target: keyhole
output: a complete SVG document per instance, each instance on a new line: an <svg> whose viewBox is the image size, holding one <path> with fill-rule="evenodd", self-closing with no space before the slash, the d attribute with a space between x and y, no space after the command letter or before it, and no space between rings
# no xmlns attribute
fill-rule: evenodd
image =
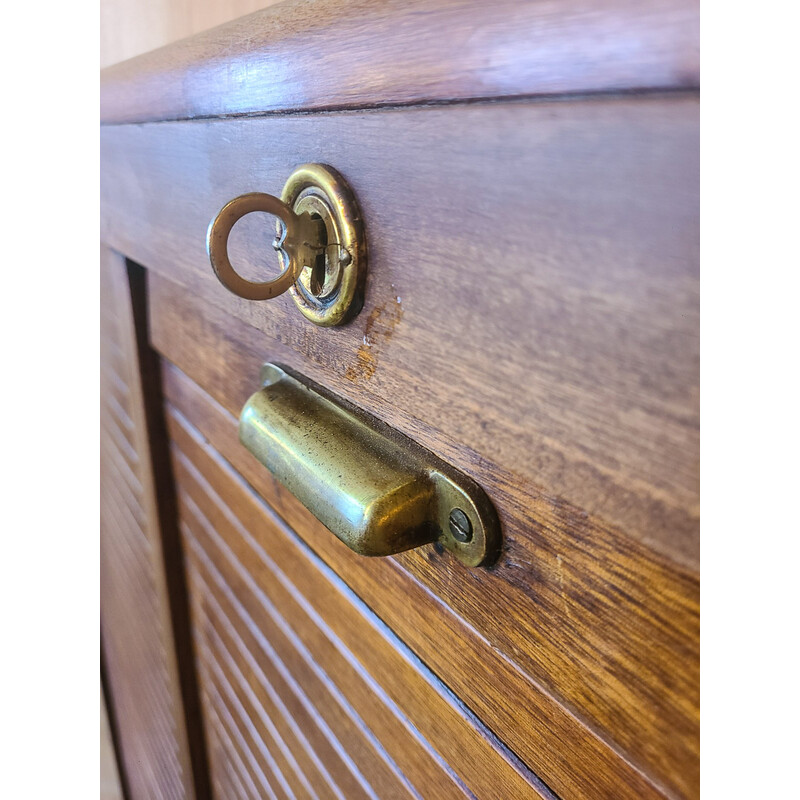
<svg viewBox="0 0 800 800"><path fill-rule="evenodd" d="M326 278L327 252L327 228L324 224L320 224L322 251L316 255L314 265L312 266L309 287L311 292L315 297L319 297L322 293L325 283ZM322 217L317 214L312 214L312 219L322 221Z"/></svg>

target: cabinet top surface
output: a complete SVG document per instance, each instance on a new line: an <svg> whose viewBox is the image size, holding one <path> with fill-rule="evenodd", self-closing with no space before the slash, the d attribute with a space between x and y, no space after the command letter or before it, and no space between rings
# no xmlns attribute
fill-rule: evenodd
<svg viewBox="0 0 800 800"><path fill-rule="evenodd" d="M303 111L320 111L585 93L693 89L699 87L699 9L696 0L656 0L645 5L628 0L530 0L487 4L474 0L290 0L101 71L101 123L116 124Z"/></svg>

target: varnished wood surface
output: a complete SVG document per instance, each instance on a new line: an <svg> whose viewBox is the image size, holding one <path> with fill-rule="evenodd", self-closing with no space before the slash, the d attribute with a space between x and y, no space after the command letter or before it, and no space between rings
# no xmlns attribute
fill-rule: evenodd
<svg viewBox="0 0 800 800"><path fill-rule="evenodd" d="M101 277L101 622L103 655L130 800L157 798L184 800L195 797L182 698L174 649L149 450L129 286L124 259L104 248L102 252Z"/></svg>
<svg viewBox="0 0 800 800"><path fill-rule="evenodd" d="M212 779L229 797L353 798L553 798L552 794L508 753L449 693L244 482L179 410L170 407L168 413L192 590L194 625L212 756Z"/></svg>
<svg viewBox="0 0 800 800"><path fill-rule="evenodd" d="M186 302L175 287L155 278L152 285L153 333L158 348L213 394L215 403L173 368L166 371L164 392L234 466L440 677L552 788L564 797L654 797L661 793L631 762L678 788L686 796L696 795L698 734L697 581L567 506L551 510L538 521L531 520L525 501L529 486L515 483L497 467L488 475L461 448L441 446L438 452L479 479L498 507L508 544L500 562L494 570L466 570L454 560L431 549L409 553L393 559L365 559L350 552L271 478L237 441L235 416L255 384L238 376L253 372L263 358L286 358L286 349L203 305Z"/></svg>
<svg viewBox="0 0 800 800"><path fill-rule="evenodd" d="M103 129L103 227L106 240L135 259L287 346L304 372L436 449L443 440L509 472L510 480L530 487L529 515L536 521L565 502L693 571L698 565L699 336L698 331L698 98L689 96L495 105L116 127ZM370 262L365 308L351 326L323 330L305 322L288 296L264 303L245 302L228 293L213 276L204 249L209 221L230 198L247 191L279 192L292 167L307 160L332 164L344 174L358 196L366 223ZM263 231L243 220L233 260L251 267L274 262Z"/></svg>
<svg viewBox="0 0 800 800"><path fill-rule="evenodd" d="M133 126L107 126L103 132L103 230L108 242L152 269L152 337L159 350L215 399L212 403L188 380L168 371L170 400L399 637L515 753L561 797L698 796L698 519L697 96L692 94L518 103ZM275 484L235 441L235 419L265 359L279 359L391 424L474 477L496 502L507 544L496 569L469 571L431 549L368 563L352 555ZM320 330L304 321L288 298L259 304L237 300L216 283L203 250L207 222L228 199L247 190L278 193L291 168L302 161L326 161L342 171L356 191L367 225L371 271L364 310L347 328ZM257 778L233 737L216 743L219 780L248 789ZM243 223L233 257L252 271L270 257L265 233ZM222 693L205 698L221 728L229 723Z"/></svg>
<svg viewBox="0 0 800 800"><path fill-rule="evenodd" d="M654 0L644 3L628 0L504 0L492 3L469 0L298 0L275 5L207 32L103 70L101 88L101 119L108 124L298 110L317 110L490 98L651 89L696 88L699 84L699 9L696 0Z"/></svg>

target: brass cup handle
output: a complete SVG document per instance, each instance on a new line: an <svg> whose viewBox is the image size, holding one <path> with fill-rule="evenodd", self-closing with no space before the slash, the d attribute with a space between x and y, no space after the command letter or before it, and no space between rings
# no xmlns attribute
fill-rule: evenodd
<svg viewBox="0 0 800 800"><path fill-rule="evenodd" d="M481 488L466 475L365 412L352 407L286 367L271 363L264 365L261 375L262 388L249 398L240 416L239 440L311 513L349 548L364 556L388 556L436 541L469 567L491 563L498 555L501 544L500 524L492 503Z"/></svg>
<svg viewBox="0 0 800 800"><path fill-rule="evenodd" d="M265 193L248 193L235 198L225 205L210 224L207 233L207 250L213 270L222 284L233 293L247 300L267 300L283 294L296 282L305 264L303 249L319 249L319 229L309 213L298 214L279 198ZM265 212L278 217L283 224L285 231L283 238L275 244L276 249L285 254L283 272L273 280L262 282L253 282L245 279L234 270L228 255L228 241L231 230L237 221L251 212Z"/></svg>

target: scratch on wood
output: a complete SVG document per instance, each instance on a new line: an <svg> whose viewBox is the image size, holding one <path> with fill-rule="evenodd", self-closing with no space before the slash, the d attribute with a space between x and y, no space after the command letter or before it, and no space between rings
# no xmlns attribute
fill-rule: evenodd
<svg viewBox="0 0 800 800"><path fill-rule="evenodd" d="M564 611L571 620L572 616L570 610L570 603L564 588L563 562L560 554L556 554L557 566L557 573L560 592L562 603L563 601Z"/></svg>
<svg viewBox="0 0 800 800"><path fill-rule="evenodd" d="M375 307L369 315L365 327L362 341L357 351L355 363L348 366L345 375L347 379L357 384L371 379L378 365L378 358L381 346L393 336L396 327L402 318L403 312L400 297L396 297L391 301Z"/></svg>

